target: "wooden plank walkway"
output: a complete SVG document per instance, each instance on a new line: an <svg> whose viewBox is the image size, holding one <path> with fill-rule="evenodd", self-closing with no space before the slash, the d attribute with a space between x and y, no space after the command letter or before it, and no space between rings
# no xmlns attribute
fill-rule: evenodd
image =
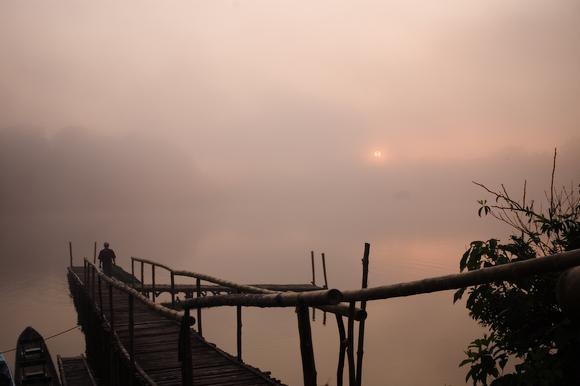
<svg viewBox="0 0 580 386"><path fill-rule="evenodd" d="M181 363L178 358L178 340L181 326L175 321L164 317L157 313L137 299L134 303L134 346L136 362L157 385L181 385ZM234 357L208 342L194 331L190 330L194 384L200 386L211 385L220 386L235 385L239 386L262 385L283 385L280 381L273 378L266 373L239 361ZM127 293L113 289L112 294L112 304L114 327L124 347L129 349L129 302ZM72 267L68 269L74 280L86 288L87 295L93 299L94 306L101 305L106 319L110 320L110 308L108 286L102 282L102 296L98 296L98 290L90 279L85 287L83 267Z"/></svg>
<svg viewBox="0 0 580 386"><path fill-rule="evenodd" d="M84 356L68 357L61 357L60 354L57 358L61 381L62 386L97 386L97 383L93 374Z"/></svg>

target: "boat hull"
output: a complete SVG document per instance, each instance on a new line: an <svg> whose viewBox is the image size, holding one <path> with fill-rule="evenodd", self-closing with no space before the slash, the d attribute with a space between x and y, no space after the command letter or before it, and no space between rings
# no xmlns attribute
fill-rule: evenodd
<svg viewBox="0 0 580 386"><path fill-rule="evenodd" d="M18 339L15 363L15 372L14 376L16 386L61 386L55 367L46 344L43 338L37 331L28 326L20 335Z"/></svg>

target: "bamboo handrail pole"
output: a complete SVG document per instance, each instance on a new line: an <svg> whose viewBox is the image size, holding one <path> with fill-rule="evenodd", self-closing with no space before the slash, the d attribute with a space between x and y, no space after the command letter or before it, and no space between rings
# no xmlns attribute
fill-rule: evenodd
<svg viewBox="0 0 580 386"><path fill-rule="evenodd" d="M317 306L323 304L336 304L340 302L342 297L340 291L335 289L315 291L305 293L291 292L268 294L240 294L216 295L209 297L193 298L184 300L176 305L180 308L206 308L224 306L271 307Z"/></svg>
<svg viewBox="0 0 580 386"><path fill-rule="evenodd" d="M248 285L245 285L199 273L185 270L174 270L165 265L159 264L151 260L135 257L134 259L142 263L156 264L165 268L173 272L177 276L191 277L238 290L245 293L277 294L280 291L275 291ZM337 313L343 316L349 316L349 307L344 304L338 304L336 305L330 305L318 306L317 308L330 313ZM355 320L359 321L366 318L366 312L356 307L354 316Z"/></svg>
<svg viewBox="0 0 580 386"><path fill-rule="evenodd" d="M159 267L163 268L169 271L173 271L173 269L161 263L148 259L137 257L132 257L134 260L145 263L158 266Z"/></svg>
<svg viewBox="0 0 580 386"><path fill-rule="evenodd" d="M174 270L174 275L191 277L228 287L239 290L244 293L265 294L278 294L280 292L247 285L241 284L207 275L189 271L181 270ZM325 312L338 313L344 316L349 316L349 307L342 304L338 304L334 305L322 305L317 307ZM355 309L354 319L358 321L366 317L366 312L356 307Z"/></svg>
<svg viewBox="0 0 580 386"><path fill-rule="evenodd" d="M132 295L151 309L164 316L177 321L181 321L182 317L180 313L176 311L158 304L151 302L147 297L143 296L140 292L118 280L109 277L105 275L101 272L97 272L101 279L108 283L110 287L108 288L114 287L117 289ZM91 263L87 261L88 265L95 267ZM112 298L111 300L111 308L112 306Z"/></svg>
<svg viewBox="0 0 580 386"><path fill-rule="evenodd" d="M455 289L501 281L512 280L536 274L562 271L580 265L580 249L564 252L553 255L526 260L457 274L428 278L420 280L357 290L342 291L344 301L354 301L386 299Z"/></svg>

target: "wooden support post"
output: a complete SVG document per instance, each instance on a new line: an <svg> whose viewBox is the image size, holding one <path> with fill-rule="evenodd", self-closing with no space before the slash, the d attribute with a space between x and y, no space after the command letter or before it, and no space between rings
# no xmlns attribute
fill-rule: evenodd
<svg viewBox="0 0 580 386"><path fill-rule="evenodd" d="M99 301L99 305L101 316L102 318L103 316L103 304L102 291L101 278L99 274L98 279L98 283Z"/></svg>
<svg viewBox="0 0 580 386"><path fill-rule="evenodd" d="M131 385L133 384L133 380L135 369L135 348L134 325L134 299L132 294L128 294L129 308L129 323L128 327L129 337L129 354L131 365L131 372L129 375L129 384Z"/></svg>
<svg viewBox="0 0 580 386"><path fill-rule="evenodd" d="M96 270L97 270L95 266L94 265L92 266L91 267L92 276L91 281L91 290L93 302L95 299L95 294L96 288L95 282L97 274Z"/></svg>
<svg viewBox="0 0 580 386"><path fill-rule="evenodd" d="M316 285L315 267L314 256L314 251L311 251L311 257L312 275L312 285ZM316 310L313 306L312 311L312 321L315 321L315 314Z"/></svg>
<svg viewBox="0 0 580 386"><path fill-rule="evenodd" d="M340 314L335 314L338 328L339 336L339 353L337 371L337 386L343 386L343 376L345 357L345 353L347 345L347 342L343 318Z"/></svg>
<svg viewBox="0 0 580 386"><path fill-rule="evenodd" d="M73 256L72 247L72 243L73 242L69 241L69 259L70 257L69 266L72 267L73 265Z"/></svg>
<svg viewBox="0 0 580 386"><path fill-rule="evenodd" d="M356 376L356 385L361 386L362 382L362 371L364 350L363 348L364 344L365 324L365 319L359 321L358 338L358 342ZM362 260L362 287L363 289L368 287L369 255L370 253L370 244L365 242L364 252ZM361 301L361 309L366 312L366 301Z"/></svg>
<svg viewBox="0 0 580 386"><path fill-rule="evenodd" d="M155 286L155 264L153 264L151 265L152 269L152 301L155 302L156 293Z"/></svg>
<svg viewBox="0 0 580 386"><path fill-rule="evenodd" d="M135 262L134 257L131 257L131 273L132 277L131 282L132 280L132 287L135 287L135 277L134 264Z"/></svg>
<svg viewBox="0 0 580 386"><path fill-rule="evenodd" d="M238 361L242 362L242 307L240 306L236 306L237 328L237 357ZM240 290L236 292L240 293Z"/></svg>
<svg viewBox="0 0 580 386"><path fill-rule="evenodd" d="M354 356L354 316L355 302L350 302L349 310L348 325L347 348L347 354L349 369L349 386L356 386L356 372Z"/></svg>
<svg viewBox="0 0 580 386"><path fill-rule="evenodd" d="M93 260L93 264L96 264L97 250L97 243L95 240L94 245L94 249Z"/></svg>
<svg viewBox="0 0 580 386"><path fill-rule="evenodd" d="M108 296L109 294L109 313L110 311L109 318L111 333L115 332L114 331L114 317L113 298L113 288L111 283L108 284L109 291Z"/></svg>
<svg viewBox="0 0 580 386"><path fill-rule="evenodd" d="M323 270L324 280L324 288L327 289L328 289L328 284L326 267L325 254L323 251L321 254ZM323 314L323 325L326 325L326 311L324 311Z"/></svg>
<svg viewBox="0 0 580 386"><path fill-rule="evenodd" d="M181 323L179 342L179 360L181 361L182 379L182 385L187 386L193 386L193 377L192 354L191 346L190 327L190 308L185 308L183 317Z"/></svg>
<svg viewBox="0 0 580 386"><path fill-rule="evenodd" d="M199 335L203 337L202 324L202 310L199 306L197 309L197 330ZM201 281L198 277L196 280L197 294L198 298L202 296L201 289Z"/></svg>
<svg viewBox="0 0 580 386"><path fill-rule="evenodd" d="M171 288L171 298L172 306L176 305L175 304L175 280L173 271L170 272Z"/></svg>
<svg viewBox="0 0 580 386"><path fill-rule="evenodd" d="M304 386L316 386L317 382L317 377L313 347L310 322L308 312L309 314L308 307L297 307L296 309L298 321L298 325L300 341L301 357L302 361Z"/></svg>
<svg viewBox="0 0 580 386"><path fill-rule="evenodd" d="M88 286L88 266L86 260L83 260L84 265L83 266L83 274L84 278L83 283L86 289Z"/></svg>
<svg viewBox="0 0 580 386"><path fill-rule="evenodd" d="M322 262L324 279L324 288L328 288L327 272L326 269L325 252L321 253Z"/></svg>
<svg viewBox="0 0 580 386"><path fill-rule="evenodd" d="M144 262L142 261L140 262L141 270L141 277L140 275L141 283L141 288L143 292L144 286Z"/></svg>

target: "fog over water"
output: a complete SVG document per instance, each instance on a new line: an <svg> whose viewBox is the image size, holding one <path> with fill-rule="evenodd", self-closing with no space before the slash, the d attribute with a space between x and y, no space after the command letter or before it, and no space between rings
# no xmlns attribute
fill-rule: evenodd
<svg viewBox="0 0 580 386"><path fill-rule="evenodd" d="M101 3L1 2L0 7L0 240L0 351L13 347L21 330L31 324L46 336L74 325L77 318L66 288L67 242L72 241L76 261L92 256L92 242L108 240L127 269L130 255L157 259L177 268L190 269L243 282L310 282L310 250L327 253L330 286L344 289L359 287L363 242L371 242L370 286L457 272L459 258L472 239L506 238L509 230L488 218L478 219L476 200L486 197L473 180L495 187L503 183L518 196L526 178L530 195L540 200L549 184L553 148L558 147L557 184L580 183L580 5L574 1L421 2L417 1L215 1ZM464 385L464 370L457 368L467 344L481 332L460 304L453 306L451 292L370 303L363 377L366 385ZM292 385L301 384L300 356L294 310L244 310L244 359ZM319 381L334 384L338 339L335 323L322 327L320 312L313 327ZM235 310L213 310L203 323L207 339L235 352ZM81 332L72 332L50 341L52 354L77 355L85 349Z"/></svg>

